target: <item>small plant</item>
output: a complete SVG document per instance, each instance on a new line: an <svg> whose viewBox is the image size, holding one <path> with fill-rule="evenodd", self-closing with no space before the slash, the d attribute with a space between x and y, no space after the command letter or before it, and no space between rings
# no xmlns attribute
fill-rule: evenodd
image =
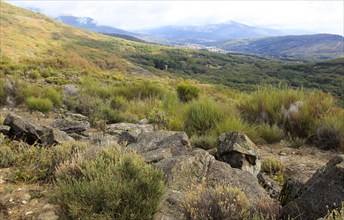
<svg viewBox="0 0 344 220"><path fill-rule="evenodd" d="M337 209L335 209L330 212L328 212L328 214L323 218L326 220L343 220L344 218L344 201L342 202L341 203L341 207L340 207Z"/></svg>
<svg viewBox="0 0 344 220"><path fill-rule="evenodd" d="M213 101L209 99L202 99L198 101L193 101L190 105L186 113L186 117L184 123L184 129L188 135L193 135L195 134L200 135L204 135L217 125L218 123L226 117L225 114L217 104Z"/></svg>
<svg viewBox="0 0 344 220"><path fill-rule="evenodd" d="M263 160L261 167L261 171L264 172L269 175L275 175L282 171L284 166L283 166L282 162L277 159L274 157L267 157L267 158Z"/></svg>
<svg viewBox="0 0 344 220"><path fill-rule="evenodd" d="M199 136L195 135L193 136L192 136L190 140L193 146L193 147L200 148L205 149L203 150L208 150L216 147L217 137L209 135Z"/></svg>
<svg viewBox="0 0 344 220"><path fill-rule="evenodd" d="M344 113L341 113L343 114L332 115L321 118L317 123L315 130L315 132L314 141L317 146L323 149L340 149L344 150Z"/></svg>
<svg viewBox="0 0 344 220"><path fill-rule="evenodd" d="M55 107L59 107L62 106L62 97L60 92L55 89L51 87L46 87L48 88L43 89L42 93L42 97L45 98L46 98L53 102L53 103Z"/></svg>
<svg viewBox="0 0 344 220"><path fill-rule="evenodd" d="M117 147L113 147L102 151L86 159L79 155L72 160L61 165L56 172L57 179L55 187L55 191L54 198L61 206L66 218L77 219L116 219L152 219L163 192L163 175L161 171L145 163L138 155L128 152L124 152Z"/></svg>
<svg viewBox="0 0 344 220"><path fill-rule="evenodd" d="M250 211L250 203L245 194L239 189L227 186L218 185L215 189L211 188L206 188L202 184L194 190L187 195L187 201L184 205L185 213L186 218L191 220L194 219L221 219L234 220L249 219L251 214Z"/></svg>
<svg viewBox="0 0 344 220"><path fill-rule="evenodd" d="M149 122L154 124L160 129L166 129L168 125L169 121L171 117L171 116L161 109L162 108L157 107L155 108L153 108L149 114L148 118Z"/></svg>
<svg viewBox="0 0 344 220"><path fill-rule="evenodd" d="M31 95L26 101L26 103L28 107L31 111L39 111L45 113L51 110L53 106L53 102L46 98L32 97Z"/></svg>
<svg viewBox="0 0 344 220"><path fill-rule="evenodd" d="M275 143L281 141L284 136L284 131L275 124L271 126L269 124L265 123L262 125L261 125L258 127L259 131L261 137L269 143Z"/></svg>
<svg viewBox="0 0 344 220"><path fill-rule="evenodd" d="M177 92L179 100L183 102L188 102L194 100L192 99L197 99L199 96L199 88L194 85L191 84L187 82L184 82L177 85Z"/></svg>

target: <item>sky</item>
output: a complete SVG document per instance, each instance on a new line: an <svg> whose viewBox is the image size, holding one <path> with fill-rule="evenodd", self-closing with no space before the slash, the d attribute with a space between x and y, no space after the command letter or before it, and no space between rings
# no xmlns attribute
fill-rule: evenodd
<svg viewBox="0 0 344 220"><path fill-rule="evenodd" d="M7 0L8 3L21 7L31 7L40 9L42 13L54 18L63 15L72 15L80 17L90 17L96 20L99 25L107 25L126 30L136 30L152 28L167 25L200 25L222 23L232 21L254 26L267 27L283 30L294 29L317 33L328 33L344 35L344 0L332 1L289 1L213 1L109 1L101 1L97 0L89 1L44 1L42 0L30 1Z"/></svg>

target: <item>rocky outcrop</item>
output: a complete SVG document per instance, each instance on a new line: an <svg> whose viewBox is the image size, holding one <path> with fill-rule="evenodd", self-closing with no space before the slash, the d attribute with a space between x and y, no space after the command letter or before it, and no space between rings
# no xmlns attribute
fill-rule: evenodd
<svg viewBox="0 0 344 220"><path fill-rule="evenodd" d="M5 125L0 125L0 133L1 133L5 135L7 135L10 129L10 127Z"/></svg>
<svg viewBox="0 0 344 220"><path fill-rule="evenodd" d="M258 148L246 135L239 132L231 132L229 133L225 133L219 136L217 147L217 156L218 160L228 163L231 167L241 169L249 172L256 176L259 173L261 164L259 158Z"/></svg>
<svg viewBox="0 0 344 220"><path fill-rule="evenodd" d="M262 201L266 204L274 204L273 201L259 184L257 178L250 173L243 170L232 168L229 164L215 160L214 156L210 155L207 151L200 149L192 149L188 137L184 132L158 131L154 132L144 132L139 135L136 142L127 146L127 148L132 149L142 155L146 162L150 163L154 166L159 168L165 173L165 183L168 189L160 207L160 211L156 214L154 219L176 219L181 220L185 219L183 205L186 201L185 195L196 186L199 184L205 184L207 187L214 188L220 184L236 187L242 190L250 200L253 207L256 207Z"/></svg>
<svg viewBox="0 0 344 220"><path fill-rule="evenodd" d="M90 124L87 120L79 121L68 119L57 119L59 120L55 120L53 124L51 126L54 128L58 129L67 133L70 134L74 133L79 134L85 131L90 128Z"/></svg>
<svg viewBox="0 0 344 220"><path fill-rule="evenodd" d="M340 205L343 200L344 202L344 155L336 157L332 159L323 167L318 170L305 184L297 193L296 197L297 198L287 204L282 210L282 217L286 219L290 216L294 219L299 219L308 220L320 218L326 215L329 210L333 209L336 205Z"/></svg>
<svg viewBox="0 0 344 220"><path fill-rule="evenodd" d="M4 124L10 127L7 135L11 138L17 140L26 142L31 145L36 144L40 144L44 146L50 146L56 144L65 143L63 142L74 140L70 137L64 132L53 128L48 127L44 127L34 124L23 118L19 116L13 114L9 114L5 119Z"/></svg>
<svg viewBox="0 0 344 220"><path fill-rule="evenodd" d="M146 162L153 162L155 163L163 159L169 158L183 154L188 153L191 149L191 145L187 135L183 132L163 131L158 131L154 132L144 132L139 135L136 142L127 146L135 150L145 158Z"/></svg>
<svg viewBox="0 0 344 220"><path fill-rule="evenodd" d="M144 132L150 132L154 131L154 126L150 124L142 124L122 123L117 123L115 124L111 124L106 126L106 133L111 135L117 137L119 143L123 145L127 145L136 142L137 139L140 134Z"/></svg>

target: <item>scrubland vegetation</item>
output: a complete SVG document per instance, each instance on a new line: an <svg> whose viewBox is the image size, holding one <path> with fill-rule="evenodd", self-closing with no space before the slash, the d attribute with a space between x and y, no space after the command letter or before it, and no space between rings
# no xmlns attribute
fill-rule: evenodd
<svg viewBox="0 0 344 220"><path fill-rule="evenodd" d="M173 48L128 41L71 28L53 21L39 14L34 14L6 5L1 18L1 36L12 36L6 39L2 38L0 69L0 106L24 108L48 114L68 110L88 116L93 127L99 120L107 123L136 122L144 118L160 129L186 132L195 148L211 149L215 147L218 136L224 132L241 131L257 143L275 143L284 140L295 146L313 144L322 149L344 150L343 70L343 59L319 63L307 64L288 63L243 55L224 55L207 52ZM94 149L81 143L70 143L49 148L5 142L0 146L0 167L15 167L14 180L27 182L54 183L55 191L53 198L62 208L65 216L74 219L151 219L164 192L162 172L145 163L134 152L127 152L115 147L110 149ZM234 212L236 217L231 219L259 219L270 218L274 214L262 212L262 217L254 216L247 199L239 189L219 186L213 191L199 190L189 195L189 203L185 206L186 214L190 219L225 218ZM263 171L278 177L284 166L274 158L270 158L263 162ZM25 19L18 18L15 13L24 13ZM10 21L11 13L16 19ZM342 217L342 211L335 214ZM42 23L46 29L42 31Z"/></svg>

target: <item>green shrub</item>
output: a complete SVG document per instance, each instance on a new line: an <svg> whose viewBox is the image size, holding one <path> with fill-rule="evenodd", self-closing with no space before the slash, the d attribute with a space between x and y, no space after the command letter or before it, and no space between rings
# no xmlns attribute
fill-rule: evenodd
<svg viewBox="0 0 344 220"><path fill-rule="evenodd" d="M140 157L133 153L124 152L114 146L97 154L97 156L85 159L79 157L72 160L61 165L56 172L57 179L55 187L55 199L61 207L66 217L73 219L152 219L154 214L157 210L157 206L163 193L163 175L161 171L145 163Z"/></svg>
<svg viewBox="0 0 344 220"><path fill-rule="evenodd" d="M14 165L16 167L14 179L27 182L35 182L39 181L48 182L52 181L54 178L54 174L55 170L58 165L66 160L69 160L76 152L84 150L86 148L86 144L81 142L72 142L68 142L63 144L48 148L41 147L37 146L17 147L11 149L18 154Z"/></svg>
<svg viewBox="0 0 344 220"><path fill-rule="evenodd" d="M168 125L170 119L170 115L167 113L162 109L158 107L156 107L151 110L148 116L148 119L149 123L155 124L155 127L156 125L158 129L166 129Z"/></svg>
<svg viewBox="0 0 344 220"><path fill-rule="evenodd" d="M335 115L332 115L326 116L318 120L316 124L315 129L314 141L317 146L323 149L340 149L344 150L344 113L342 110L341 114L339 113Z"/></svg>
<svg viewBox="0 0 344 220"><path fill-rule="evenodd" d="M239 131L246 134L253 142L257 141L259 136L257 132L256 127L255 125L248 125L250 124L244 122L240 117L232 116L227 116L227 117L217 124L214 130L215 135L218 136L222 134L223 133L225 133L233 131Z"/></svg>
<svg viewBox="0 0 344 220"><path fill-rule="evenodd" d="M141 81L143 82L139 82L129 83L119 86L114 87L114 91L113 91L115 95L119 95L124 97L128 99L128 100L139 99L143 100L148 98L161 99L164 97L167 91L161 86L153 82L147 81Z"/></svg>
<svg viewBox="0 0 344 220"><path fill-rule="evenodd" d="M43 89L42 93L42 97L45 98L46 98L53 102L54 106L57 107L61 107L62 105L62 96L60 92L55 89L51 87L46 87L48 88Z"/></svg>
<svg viewBox="0 0 344 220"><path fill-rule="evenodd" d="M249 201L244 193L240 189L226 186L219 185L215 189L209 188L205 188L204 186L200 186L195 189L187 195L187 201L185 205L184 203L185 217L188 219L222 219L233 220L250 219L250 210L251 206Z"/></svg>
<svg viewBox="0 0 344 220"><path fill-rule="evenodd" d="M118 123L122 122L126 120L124 113L118 110L114 109L111 108L105 105L101 105L103 106L98 106L95 112L91 116L91 120L94 121L100 120L104 120L108 123Z"/></svg>
<svg viewBox="0 0 344 220"><path fill-rule="evenodd" d="M275 175L283 170L283 166L284 167L281 161L280 161L274 157L268 157L264 159L261 166L261 171L264 172L269 175Z"/></svg>
<svg viewBox="0 0 344 220"><path fill-rule="evenodd" d="M260 136L266 141L271 144L272 143L280 142L284 136L284 131L275 124L271 126L269 124L265 123L261 125L258 128Z"/></svg>
<svg viewBox="0 0 344 220"><path fill-rule="evenodd" d="M0 104L5 104L6 102L7 95L6 92L5 85L5 81L0 79Z"/></svg>
<svg viewBox="0 0 344 220"><path fill-rule="evenodd" d="M17 160L19 151L22 147L21 145L17 145L10 143L9 143L6 141L4 141L4 142L0 144L0 168L5 168L13 166Z"/></svg>
<svg viewBox="0 0 344 220"><path fill-rule="evenodd" d="M30 71L29 72L29 77L32 79L36 79L40 78L41 75L40 74L37 70L32 70Z"/></svg>
<svg viewBox="0 0 344 220"><path fill-rule="evenodd" d="M187 134L191 136L196 134L201 136L207 133L213 128L222 120L225 118L225 113L221 109L220 105L209 99L205 98L198 101L196 100L190 103L190 105L186 113L186 117L184 123L184 128Z"/></svg>
<svg viewBox="0 0 344 220"><path fill-rule="evenodd" d="M177 85L177 92L179 100L183 102L188 102L199 97L199 88L194 85L192 85L187 82L184 82Z"/></svg>
<svg viewBox="0 0 344 220"><path fill-rule="evenodd" d="M201 148L205 150L208 150L216 147L217 137L218 136L207 135L199 136L195 135L190 138L190 140L192 145L197 148Z"/></svg>
<svg viewBox="0 0 344 220"><path fill-rule="evenodd" d="M53 106L53 102L50 100L46 98L40 98L32 97L32 96L27 99L26 104L31 111L40 111L44 113L45 113L51 110Z"/></svg>

